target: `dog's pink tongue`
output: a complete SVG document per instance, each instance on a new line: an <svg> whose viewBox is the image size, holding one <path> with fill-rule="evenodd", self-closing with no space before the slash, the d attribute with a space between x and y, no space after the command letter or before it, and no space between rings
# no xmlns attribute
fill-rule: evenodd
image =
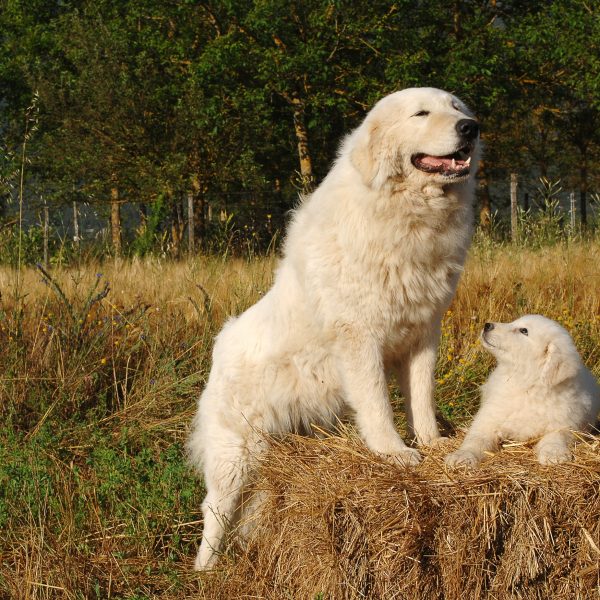
<svg viewBox="0 0 600 600"><path fill-rule="evenodd" d="M449 164L451 162L447 159L443 159L443 158L425 155L421 157L420 161L423 165L434 168L437 168L445 164Z"/></svg>
<svg viewBox="0 0 600 600"><path fill-rule="evenodd" d="M421 158L421 163L426 166L433 168L445 167L447 169L454 168L458 165L464 165L464 161L457 161L451 158L443 157L439 157L426 155Z"/></svg>

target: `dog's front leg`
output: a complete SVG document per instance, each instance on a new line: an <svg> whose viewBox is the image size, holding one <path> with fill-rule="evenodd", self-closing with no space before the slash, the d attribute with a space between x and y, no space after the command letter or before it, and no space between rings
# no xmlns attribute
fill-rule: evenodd
<svg viewBox="0 0 600 600"><path fill-rule="evenodd" d="M405 399L406 413L410 432L420 445L431 445L441 438L436 420L434 396L434 372L437 356L439 333L439 327L433 330L414 347L397 369L398 384Z"/></svg>
<svg viewBox="0 0 600 600"><path fill-rule="evenodd" d="M367 333L360 333L347 330L340 338L337 350L339 372L346 402L354 412L357 425L360 433L368 448L373 452L390 457L395 461L405 464L417 464L420 460L420 455L416 450L407 447L394 426L394 418L389 399L382 356L376 341Z"/></svg>

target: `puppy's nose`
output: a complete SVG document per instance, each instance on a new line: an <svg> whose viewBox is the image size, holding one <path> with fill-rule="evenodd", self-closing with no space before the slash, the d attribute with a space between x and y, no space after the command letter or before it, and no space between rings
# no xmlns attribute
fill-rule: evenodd
<svg viewBox="0 0 600 600"><path fill-rule="evenodd" d="M486 332L490 331L494 329L494 324L489 322L486 322L484 325L484 332Z"/></svg>
<svg viewBox="0 0 600 600"><path fill-rule="evenodd" d="M456 124L456 130L460 136L465 139L470 141L474 139L478 136L479 130L479 125L476 120L470 119L460 119Z"/></svg>

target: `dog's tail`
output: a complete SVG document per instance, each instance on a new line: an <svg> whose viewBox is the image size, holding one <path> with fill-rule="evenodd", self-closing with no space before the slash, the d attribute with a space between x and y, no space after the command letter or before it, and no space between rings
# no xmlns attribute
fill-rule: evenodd
<svg viewBox="0 0 600 600"><path fill-rule="evenodd" d="M186 444L186 456L188 464L201 475L206 460L207 432L208 425L204 408L209 404L211 398L215 393L209 377L208 382L199 399L196 412L192 421L189 435Z"/></svg>
<svg viewBox="0 0 600 600"><path fill-rule="evenodd" d="M199 411L197 411L192 422L192 427L186 443L186 456L188 464L201 475L204 462L204 442L202 432L202 428L200 424L200 416Z"/></svg>

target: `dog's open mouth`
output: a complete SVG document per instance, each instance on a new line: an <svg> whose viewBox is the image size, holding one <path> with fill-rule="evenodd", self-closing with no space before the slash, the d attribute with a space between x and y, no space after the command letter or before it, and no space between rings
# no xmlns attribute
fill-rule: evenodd
<svg viewBox="0 0 600 600"><path fill-rule="evenodd" d="M470 171L471 157L471 147L467 145L455 152L451 154L443 156L434 156L420 153L412 156L412 163L415 168L428 173L437 173L449 177L462 177L468 175Z"/></svg>

